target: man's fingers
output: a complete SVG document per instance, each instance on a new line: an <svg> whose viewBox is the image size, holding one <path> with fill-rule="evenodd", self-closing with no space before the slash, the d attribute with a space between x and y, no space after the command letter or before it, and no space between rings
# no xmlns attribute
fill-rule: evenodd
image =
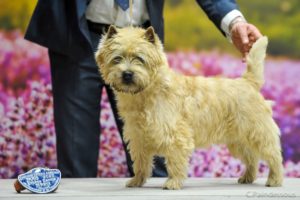
<svg viewBox="0 0 300 200"><path fill-rule="evenodd" d="M239 26L238 29L240 38L243 44L247 44L249 41L248 37L247 26L246 26L242 25L244 26Z"/></svg>
<svg viewBox="0 0 300 200"><path fill-rule="evenodd" d="M250 41L254 41L255 39L256 38L252 35L249 35L249 39Z"/></svg>
<svg viewBox="0 0 300 200"><path fill-rule="evenodd" d="M242 62L245 63L246 61L247 55L248 57L248 52L244 52L246 53L243 53Z"/></svg>
<svg viewBox="0 0 300 200"><path fill-rule="evenodd" d="M253 25L251 24L245 23L239 22L241 23L237 23L232 27L231 32L231 37L233 42L236 47L242 54L242 61L246 63L246 59L247 55L255 42L258 38L262 37L262 35L258 29Z"/></svg>
<svg viewBox="0 0 300 200"><path fill-rule="evenodd" d="M248 27L248 31L247 29L249 35L250 35L256 39L254 40L256 40L261 37L262 37L262 35L258 29L254 26L250 24Z"/></svg>

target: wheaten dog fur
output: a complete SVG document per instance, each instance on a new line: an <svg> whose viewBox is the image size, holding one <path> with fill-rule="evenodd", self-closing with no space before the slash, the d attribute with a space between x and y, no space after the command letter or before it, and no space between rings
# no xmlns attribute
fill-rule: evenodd
<svg viewBox="0 0 300 200"><path fill-rule="evenodd" d="M112 86L117 97L119 113L125 123L124 130L124 139L129 142L129 150L134 162L133 166L135 175L127 184L128 187L141 187L151 174L153 155L160 155L165 157L169 177L163 187L167 189L180 189L187 174L189 159L194 149L198 147L206 147L212 144L226 144L232 155L238 158L245 164L246 168L244 175L238 179L238 183L251 183L255 180L259 159L267 161L270 170L266 186L280 186L283 180L282 159L279 135L280 130L272 118L272 111L270 103L263 98L259 91L263 83L263 64L268 41L266 37L262 37L253 45L247 60L247 69L241 78L232 79L220 78L191 77L178 74L170 69L161 43L151 27L146 30L138 28L129 28L117 29L111 26L108 32L101 41L96 55L96 59L102 76L106 83ZM126 85L122 79L122 74L125 70L133 72L133 83Z"/></svg>

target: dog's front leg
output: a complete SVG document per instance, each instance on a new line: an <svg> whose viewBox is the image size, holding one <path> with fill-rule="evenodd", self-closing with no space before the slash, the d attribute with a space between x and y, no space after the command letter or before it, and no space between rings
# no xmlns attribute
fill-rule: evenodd
<svg viewBox="0 0 300 200"><path fill-rule="evenodd" d="M178 152L177 152L172 155L169 155L165 157L166 159L166 165L169 177L168 178L166 182L164 183L163 188L163 189L167 189L176 190L181 189L184 179L186 179L187 175L188 163L189 159L189 155L188 153L184 155L183 154L179 155L178 156Z"/></svg>
<svg viewBox="0 0 300 200"><path fill-rule="evenodd" d="M132 141L129 144L130 154L132 158L133 161L133 165L134 177L131 179L126 183L126 187L141 187L146 182L147 178L151 175L152 169L153 158L153 154L145 149L141 149L143 145L139 142L135 143L136 142Z"/></svg>
<svg viewBox="0 0 300 200"><path fill-rule="evenodd" d="M169 189L174 190L181 189L184 179L186 179L187 175L188 165L190 153L186 153L180 152L177 150L176 153L174 153L170 155L166 155L165 160L166 158L166 165L169 177L168 178L166 182L164 183L163 188L164 189Z"/></svg>
<svg viewBox="0 0 300 200"><path fill-rule="evenodd" d="M189 161L191 155L193 151L195 146L193 137L191 133L188 125L184 123L184 120L179 120L175 129L167 134L165 135L170 135L169 140L170 143L166 145L164 154L166 161L166 166L169 176L167 180L162 187L165 189L170 189L174 190L181 189L184 180L187 176Z"/></svg>

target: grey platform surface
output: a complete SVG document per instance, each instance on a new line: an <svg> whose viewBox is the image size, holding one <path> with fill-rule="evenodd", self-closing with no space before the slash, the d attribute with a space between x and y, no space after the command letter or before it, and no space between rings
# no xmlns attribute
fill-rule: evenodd
<svg viewBox="0 0 300 200"><path fill-rule="evenodd" d="M62 179L59 187L55 193L47 194L33 194L27 191L24 191L19 194L15 192L13 186L14 180L10 179L0 179L0 200L36 200L34 199L48 200L52 199L57 200L101 200L105 199L114 200L118 199L123 200L130 200L143 199L148 200L161 199L165 200L174 199L183 199L190 200L195 199L199 200L206 199L212 199L216 200L221 199L249 199L300 199L300 179L293 178L286 178L284 181L283 187L271 188L264 186L266 179L257 179L254 184L246 185L237 184L237 178L190 178L185 181L184 186L182 190L162 190L161 186L166 179L164 178L152 178L141 188L126 188L125 184L128 178L94 178L92 179Z"/></svg>

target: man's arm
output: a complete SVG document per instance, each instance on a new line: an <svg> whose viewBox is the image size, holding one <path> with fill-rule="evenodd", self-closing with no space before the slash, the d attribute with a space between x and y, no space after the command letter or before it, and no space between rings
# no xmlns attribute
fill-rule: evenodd
<svg viewBox="0 0 300 200"><path fill-rule="evenodd" d="M224 35L229 34L229 25L232 20L238 16L243 17L242 13L239 10L238 6L235 1L236 0L196 0L197 2L209 18Z"/></svg>
<svg viewBox="0 0 300 200"><path fill-rule="evenodd" d="M253 44L258 38L262 36L258 29L254 25L247 23L243 15L239 10L237 3L233 0L196 0L197 2L205 12L209 18L226 37L230 39L238 50L242 53L244 61L246 56Z"/></svg>

